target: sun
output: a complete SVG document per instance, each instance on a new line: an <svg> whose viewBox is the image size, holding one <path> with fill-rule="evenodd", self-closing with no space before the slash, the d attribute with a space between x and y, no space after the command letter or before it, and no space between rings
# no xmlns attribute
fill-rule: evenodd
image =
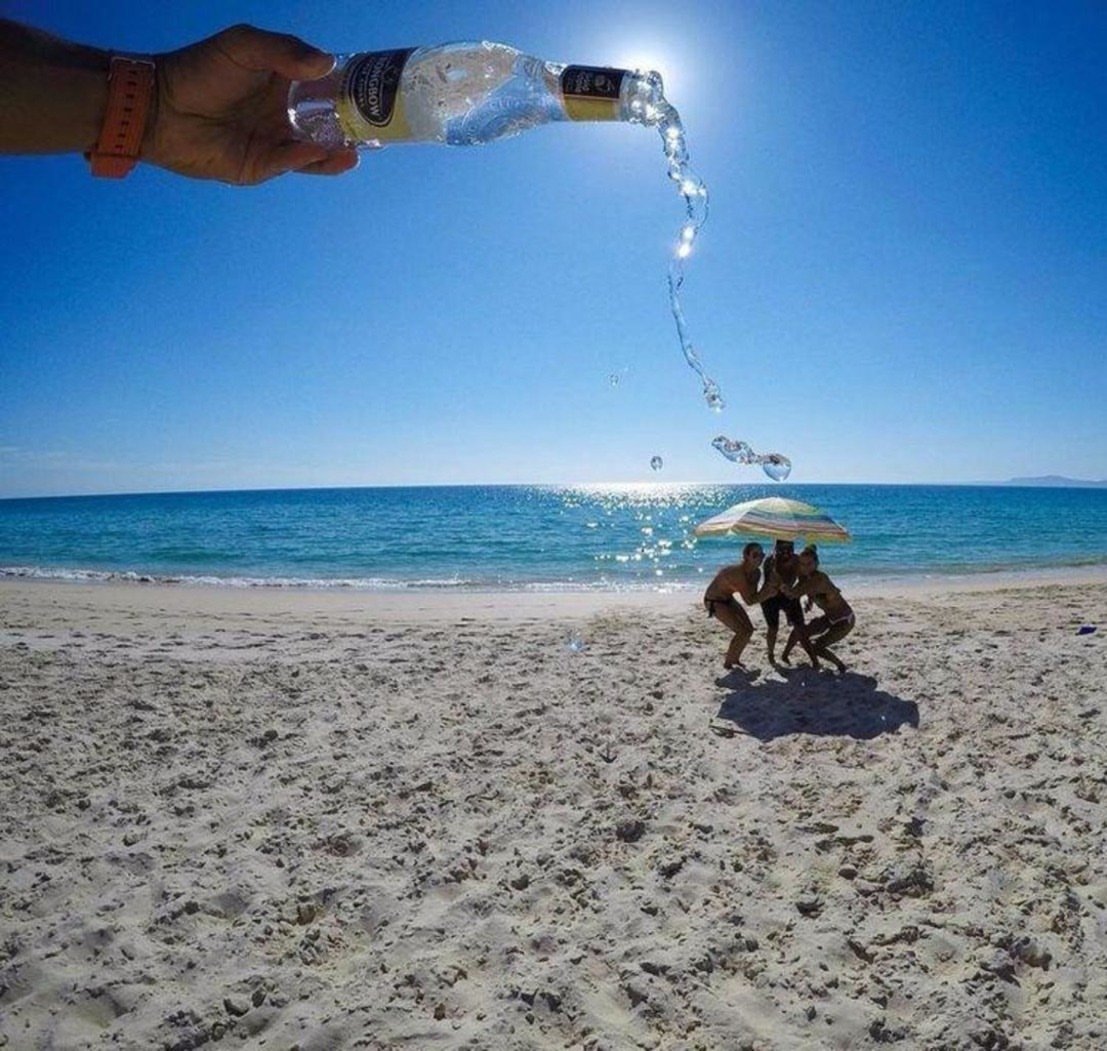
<svg viewBox="0 0 1107 1051"><path fill-rule="evenodd" d="M674 87L683 84L687 87L689 69L675 49L656 42L643 42L623 44L615 50L613 65L619 68L643 71L656 71L661 75L667 93L673 91Z"/></svg>

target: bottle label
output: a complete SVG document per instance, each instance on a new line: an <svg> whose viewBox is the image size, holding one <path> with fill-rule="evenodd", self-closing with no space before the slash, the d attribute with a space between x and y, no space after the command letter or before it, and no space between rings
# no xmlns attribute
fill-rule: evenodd
<svg viewBox="0 0 1107 1051"><path fill-rule="evenodd" d="M560 85L566 112L572 120L617 120L620 115L620 97L623 83L628 71L614 68L571 65L564 69L560 77Z"/></svg>
<svg viewBox="0 0 1107 1051"><path fill-rule="evenodd" d="M402 73L407 60L416 48L362 53L351 58L344 73L342 87L338 102L338 116L345 132L350 139L361 141L385 141L409 138L409 129L404 115L400 86Z"/></svg>

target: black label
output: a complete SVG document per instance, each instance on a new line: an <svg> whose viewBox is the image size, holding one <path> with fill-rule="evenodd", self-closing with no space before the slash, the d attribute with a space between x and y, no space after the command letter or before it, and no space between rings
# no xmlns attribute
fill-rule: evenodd
<svg viewBox="0 0 1107 1051"><path fill-rule="evenodd" d="M562 94L577 97L618 100L626 71L621 69L573 65L565 68L560 76Z"/></svg>
<svg viewBox="0 0 1107 1051"><path fill-rule="evenodd" d="M346 91L360 114L369 124L379 127L386 127L392 119L401 76L406 61L415 49L406 49L364 53L357 56L351 63L346 76Z"/></svg>

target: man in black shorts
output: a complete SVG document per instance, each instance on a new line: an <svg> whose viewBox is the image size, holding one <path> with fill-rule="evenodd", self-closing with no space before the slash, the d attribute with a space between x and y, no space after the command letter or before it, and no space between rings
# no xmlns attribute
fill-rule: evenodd
<svg viewBox="0 0 1107 1051"><path fill-rule="evenodd" d="M804 629L804 616L799 599L789 598L783 594L776 594L760 603L767 626L767 643L768 657L771 664L776 664L775 649L779 630L780 614L783 610L790 625L799 630L799 640L810 656L809 645ZM765 584L774 581L777 585L794 586L798 578L798 557L795 553L793 541L777 539L775 543L773 552L765 561L763 568Z"/></svg>

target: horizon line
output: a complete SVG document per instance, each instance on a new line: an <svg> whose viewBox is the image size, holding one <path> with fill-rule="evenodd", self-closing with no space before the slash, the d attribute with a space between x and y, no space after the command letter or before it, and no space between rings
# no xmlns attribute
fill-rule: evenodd
<svg viewBox="0 0 1107 1051"><path fill-rule="evenodd" d="M764 486L783 489L789 486L844 486L966 487L1061 488L1107 488L1107 480L1074 479L1060 476L1035 476L1003 480L935 481L863 481L841 482L834 481L776 482L769 480L753 482L723 481L688 481L528 482L391 483L231 487L78 492L74 493L37 493L0 495L0 501L129 497L134 496L171 496L209 494L346 491L380 489L516 488L576 489L599 488L634 488L649 487L666 488L711 486L744 487Z"/></svg>

